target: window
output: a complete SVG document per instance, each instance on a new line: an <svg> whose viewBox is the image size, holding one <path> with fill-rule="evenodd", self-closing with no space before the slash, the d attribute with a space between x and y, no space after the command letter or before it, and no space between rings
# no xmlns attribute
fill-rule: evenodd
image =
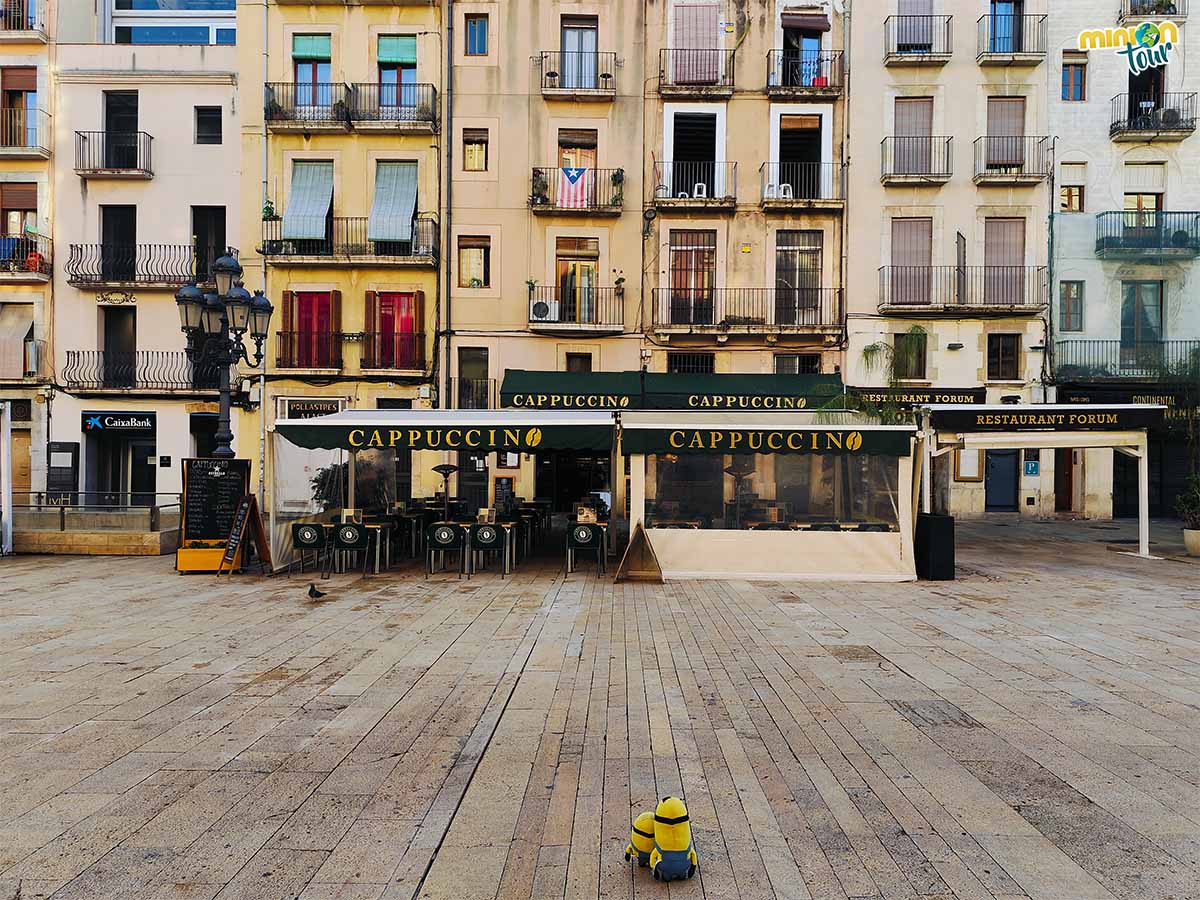
<svg viewBox="0 0 1200 900"><path fill-rule="evenodd" d="M112 39L118 44L153 45L233 45L236 41L236 0L116 0L109 5L113 27Z"/></svg>
<svg viewBox="0 0 1200 900"><path fill-rule="evenodd" d="M577 324L595 324L600 323L597 290L599 278L599 240L595 238L577 238L561 237L556 239L557 304L547 311L550 321Z"/></svg>
<svg viewBox="0 0 1200 900"><path fill-rule="evenodd" d="M1060 190L1060 212L1079 213L1084 211L1084 194L1085 188L1081 185L1064 185Z"/></svg>
<svg viewBox="0 0 1200 900"><path fill-rule="evenodd" d="M341 368L341 340L340 329L341 291L309 292L283 291L282 325L279 333L280 349L280 365L284 367L303 368Z"/></svg>
<svg viewBox="0 0 1200 900"><path fill-rule="evenodd" d="M1065 62L1062 67L1062 90L1061 97L1063 101L1078 102L1086 100L1086 64L1081 62Z"/></svg>
<svg viewBox="0 0 1200 900"><path fill-rule="evenodd" d="M0 120L0 147L36 147L48 141L48 135L42 134L39 143L38 126L37 70L33 67L3 67L0 71L0 86L3 111Z"/></svg>
<svg viewBox="0 0 1200 900"><path fill-rule="evenodd" d="M483 172L488 170L489 133L487 129L475 128L468 128L463 130L463 170L470 172Z"/></svg>
<svg viewBox="0 0 1200 900"><path fill-rule="evenodd" d="M310 34L306 35L294 35L292 53L295 87L295 102L298 107L329 106L333 101L333 88L331 70L331 37L327 34Z"/></svg>
<svg viewBox="0 0 1200 900"><path fill-rule="evenodd" d="M888 274L889 280L885 285L887 302L896 305L927 305L933 302L932 235L933 220L929 218L893 218L891 224L891 266Z"/></svg>
<svg viewBox="0 0 1200 900"><path fill-rule="evenodd" d="M821 366L821 354L777 354L774 358L775 373L782 375L811 375L820 374Z"/></svg>
<svg viewBox="0 0 1200 900"><path fill-rule="evenodd" d="M490 407L491 391L491 384L489 380L489 360L487 348L469 347L460 347L458 351L458 374L457 409L486 409Z"/></svg>
<svg viewBox="0 0 1200 900"><path fill-rule="evenodd" d="M667 372L673 374L713 374L715 369L715 354L704 352L667 352Z"/></svg>
<svg viewBox="0 0 1200 900"><path fill-rule="evenodd" d="M195 144L222 144L222 107L196 106L195 111Z"/></svg>
<svg viewBox="0 0 1200 900"><path fill-rule="evenodd" d="M566 372L577 373L590 373L592 370L592 357L591 353L569 352L565 354Z"/></svg>
<svg viewBox="0 0 1200 900"><path fill-rule="evenodd" d="M713 325L716 246L716 231L692 231L672 229L669 233L669 269L670 285L666 310L658 310L659 321L675 325Z"/></svg>
<svg viewBox="0 0 1200 900"><path fill-rule="evenodd" d="M821 294L823 235L821 231L802 231L782 230L776 233L775 323L781 325L818 324Z"/></svg>
<svg viewBox="0 0 1200 900"><path fill-rule="evenodd" d="M918 331L893 335L893 351L892 358L893 378L903 380L922 380L926 378L927 335Z"/></svg>
<svg viewBox="0 0 1200 900"><path fill-rule="evenodd" d="M1083 330L1083 311L1084 281L1062 281L1060 285L1060 314L1059 323L1060 331L1067 332L1078 332Z"/></svg>
<svg viewBox="0 0 1200 900"><path fill-rule="evenodd" d="M1020 334L989 334L987 346L987 379L994 381L1015 381L1020 379L1019 365L1020 345Z"/></svg>
<svg viewBox="0 0 1200 900"><path fill-rule="evenodd" d="M458 241L458 250L459 288L486 288L491 286L490 277L490 237L482 236L461 236Z"/></svg>
<svg viewBox="0 0 1200 900"><path fill-rule="evenodd" d="M1147 350L1161 353L1163 336L1164 308L1163 281L1123 281L1122 287L1121 332L1121 348L1123 361L1128 361L1132 358L1145 358L1140 355Z"/></svg>
<svg viewBox="0 0 1200 900"><path fill-rule="evenodd" d="M378 38L377 51L378 77L381 113L386 113L388 119L401 119L405 117L397 108L406 108L411 111L417 104L416 68L417 64L417 40L415 35L383 35Z"/></svg>
<svg viewBox="0 0 1200 900"><path fill-rule="evenodd" d="M565 88L594 89L598 86L597 81L597 46L598 22L595 16L563 16L561 23L561 85Z"/></svg>
<svg viewBox="0 0 1200 900"><path fill-rule="evenodd" d="M422 327L422 292L383 292L367 291L365 295L365 332L363 336L363 367L375 369L421 369L423 356Z"/></svg>
<svg viewBox="0 0 1200 900"><path fill-rule="evenodd" d="M19 237L28 232L37 232L37 183L24 183L8 182L0 185L0 205L3 217L4 235Z"/></svg>
<svg viewBox="0 0 1200 900"><path fill-rule="evenodd" d="M466 34L466 43L465 56L488 56L488 16L484 14L471 14L465 16Z"/></svg>

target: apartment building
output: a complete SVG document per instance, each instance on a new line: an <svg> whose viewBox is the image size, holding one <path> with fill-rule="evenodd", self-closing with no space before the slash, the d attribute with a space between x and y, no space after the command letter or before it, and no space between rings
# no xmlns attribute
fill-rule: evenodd
<svg viewBox="0 0 1200 900"><path fill-rule="evenodd" d="M276 418L315 416L347 408L430 406L434 330L439 306L441 109L440 85L446 45L438 5L425 2L349 5L339 2L272 2L262 6L239 7L238 42L243 95L241 146L243 163L241 229L256 252L242 254L247 286L262 286L275 308L266 360L265 389L240 420L254 447ZM412 477L412 462L407 454L395 464L404 497ZM244 443L238 452L253 456Z"/></svg>
<svg viewBox="0 0 1200 900"><path fill-rule="evenodd" d="M1196 137L1198 75L1188 73L1187 61L1200 58L1200 41L1184 0L1095 0L1072 5L1071 15L1050 17L1052 87L1049 108L1050 129L1057 135L1057 188L1053 216L1053 373L1059 402L1154 402L1169 405L1166 427L1150 435L1150 514L1171 516L1176 495L1197 462L1194 434L1200 367L1200 309L1194 297L1200 254L1200 138ZM1061 450L1055 459L1057 509L1090 516L1131 515L1137 507L1136 460L1105 450ZM1136 30L1147 21L1159 29L1160 42L1172 44L1164 63L1136 71L1118 50L1137 41ZM1080 44L1079 33L1086 30L1118 30L1110 38L1096 35Z"/></svg>
<svg viewBox="0 0 1200 900"><path fill-rule="evenodd" d="M50 330L51 274L55 261L49 232L51 152L49 69L49 24L44 0L17 0L0 10L0 229L0 399L13 402L13 487L18 504L26 502L22 494L44 487L47 410L45 387L52 366L47 351Z"/></svg>
<svg viewBox="0 0 1200 900"><path fill-rule="evenodd" d="M211 453L216 429L218 372L213 362L187 357L173 294L186 283L209 284L212 261L239 246L237 205L241 186L237 86L233 2L182 2L132 14L124 0L107 0L94 11L92 2L62 0L58 4L53 108L59 113L53 137L55 215L53 220L55 309L53 334L55 381L48 475L54 489L82 492L87 503L153 505L156 495L177 495L181 488L180 458Z"/></svg>
<svg viewBox="0 0 1200 900"><path fill-rule="evenodd" d="M844 364L845 382L881 399L953 402L1042 402L1049 289L1047 223L1054 154L1046 97L1049 63L1048 5L1036 2L893 0L887 4L857 5L854 12L849 110L852 160L848 236L852 262L848 271L848 348ZM1014 451L950 454L939 458L935 487L940 507L960 517L1005 510L1035 515L1053 513L1053 461Z"/></svg>

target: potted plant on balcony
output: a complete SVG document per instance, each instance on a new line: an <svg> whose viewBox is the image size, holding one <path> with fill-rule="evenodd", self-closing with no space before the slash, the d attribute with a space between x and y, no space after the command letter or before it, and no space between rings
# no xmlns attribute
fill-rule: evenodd
<svg viewBox="0 0 1200 900"><path fill-rule="evenodd" d="M1176 499L1176 512L1183 521L1183 534L1186 551L1189 556L1200 557L1200 476L1193 475L1188 478L1185 486Z"/></svg>
<svg viewBox="0 0 1200 900"><path fill-rule="evenodd" d="M623 186L625 178L623 169L620 168L613 171L611 178L611 182L613 189L612 197L610 204L615 207L623 205Z"/></svg>
<svg viewBox="0 0 1200 900"><path fill-rule="evenodd" d="M548 194L548 180L545 172L539 169L533 169L532 187L530 201L532 205L549 205L550 202Z"/></svg>
<svg viewBox="0 0 1200 900"><path fill-rule="evenodd" d="M268 198L264 203L262 210L262 221L278 221L280 218L274 207L273 202Z"/></svg>

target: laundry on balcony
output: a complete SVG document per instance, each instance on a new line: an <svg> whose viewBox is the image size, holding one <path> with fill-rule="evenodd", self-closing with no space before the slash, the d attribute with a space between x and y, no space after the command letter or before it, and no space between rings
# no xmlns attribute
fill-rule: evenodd
<svg viewBox="0 0 1200 900"><path fill-rule="evenodd" d="M25 376L25 342L33 322L34 309L32 304L0 303L0 378L19 379Z"/></svg>
<svg viewBox="0 0 1200 900"><path fill-rule="evenodd" d="M298 161L293 164L292 185L287 207L283 218L282 235L284 239L297 240L322 240L326 239L327 219L331 208L333 193L333 162L306 162Z"/></svg>
<svg viewBox="0 0 1200 900"><path fill-rule="evenodd" d="M368 222L368 241L387 241L410 242L413 236L413 221L416 209L418 168L416 163L392 162L380 161L377 166L374 201Z"/></svg>

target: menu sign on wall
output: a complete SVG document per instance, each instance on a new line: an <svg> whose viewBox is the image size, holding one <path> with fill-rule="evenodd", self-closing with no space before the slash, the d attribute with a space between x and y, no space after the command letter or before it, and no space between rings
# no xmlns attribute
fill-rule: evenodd
<svg viewBox="0 0 1200 900"><path fill-rule="evenodd" d="M226 542L241 499L249 493L250 473L250 461L239 459L184 459L183 466L182 540L185 546L190 542Z"/></svg>

